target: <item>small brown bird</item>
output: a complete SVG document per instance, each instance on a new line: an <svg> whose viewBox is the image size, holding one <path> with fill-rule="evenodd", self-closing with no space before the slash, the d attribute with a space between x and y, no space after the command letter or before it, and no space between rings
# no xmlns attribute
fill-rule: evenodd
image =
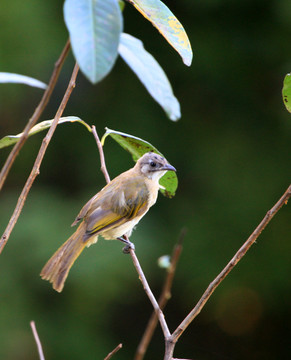
<svg viewBox="0 0 291 360"><path fill-rule="evenodd" d="M76 225L81 219L82 221L75 232L55 253L48 261L40 273L42 279L48 280L52 283L55 290L61 292L70 269L77 258L86 246L96 243L99 235L108 240L113 239L118 239L123 241L130 247L134 245L128 241L122 238L123 235L130 236L134 227L146 213L152 205L154 205L157 199L159 187L159 179L168 171L177 171L168 161L160 155L150 152L143 155L137 162L133 168L119 175L109 183L86 203L76 218L72 226Z"/></svg>

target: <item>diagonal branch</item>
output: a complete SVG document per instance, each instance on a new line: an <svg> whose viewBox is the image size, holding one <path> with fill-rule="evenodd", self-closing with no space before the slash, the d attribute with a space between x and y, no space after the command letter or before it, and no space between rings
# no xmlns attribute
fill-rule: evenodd
<svg viewBox="0 0 291 360"><path fill-rule="evenodd" d="M247 252L257 239L261 233L283 205L287 203L291 195L291 184L283 195L271 209L267 212L265 216L257 227L247 240L230 261L217 277L211 282L206 290L200 299L197 304L188 315L181 323L174 332L171 337L171 342L175 344L178 340L182 334L190 324L201 311L204 306L214 291L218 286Z"/></svg>
<svg viewBox="0 0 291 360"><path fill-rule="evenodd" d="M134 250L131 247L129 250L132 258L133 263L139 276L139 278L148 297L151 302L155 312L159 320L165 339L169 338L171 335L167 324L165 320L165 317L161 309L150 288L139 262Z"/></svg>
<svg viewBox="0 0 291 360"><path fill-rule="evenodd" d="M7 159L1 171L0 176L0 192L11 168L19 152L26 141L30 130L36 123L40 117L46 106L48 102L55 87L57 81L64 62L69 51L70 47L70 41L68 40L59 58L56 63L47 88L39 104L35 110L32 116L25 127L22 135L18 142L14 146Z"/></svg>
<svg viewBox="0 0 291 360"><path fill-rule="evenodd" d="M62 115L65 108L72 92L74 88L77 75L80 67L76 64L73 70L68 86L58 110L56 114L53 122L48 132L43 141L31 172L22 191L20 195L15 209L5 230L5 231L0 240L0 253L2 252L4 247L7 242L12 231L16 223L21 212L28 194L33 183L36 177L39 173L40 166L48 146L53 135L55 131L59 120Z"/></svg>
<svg viewBox="0 0 291 360"><path fill-rule="evenodd" d="M96 130L96 128L93 124L92 128L92 132L96 141L99 152L100 158L101 167L101 171L103 172L106 182L109 183L110 181L110 177L108 173L106 165L105 160L103 149L103 148Z"/></svg>
<svg viewBox="0 0 291 360"><path fill-rule="evenodd" d="M104 360L108 360L111 359L113 355L114 355L122 348L122 344L120 343L115 349L108 354Z"/></svg>
<svg viewBox="0 0 291 360"><path fill-rule="evenodd" d="M171 290L177 264L179 260L182 249L182 244L184 237L186 233L186 229L182 229L181 233L177 242L172 252L171 261L165 281L158 303L161 310L163 310L171 296ZM145 354L153 335L156 328L158 322L158 318L156 312L154 311L151 316L149 320L142 338L139 344L135 355L134 360L142 360Z"/></svg>
<svg viewBox="0 0 291 360"><path fill-rule="evenodd" d="M39 355L40 360L45 360L42 347L41 342L38 335L36 328L35 323L34 321L31 321L30 324L33 334L37 347Z"/></svg>

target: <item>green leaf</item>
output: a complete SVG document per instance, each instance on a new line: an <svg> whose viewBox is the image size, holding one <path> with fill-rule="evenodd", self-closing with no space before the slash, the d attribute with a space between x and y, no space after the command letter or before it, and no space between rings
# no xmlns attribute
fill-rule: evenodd
<svg viewBox="0 0 291 360"><path fill-rule="evenodd" d="M136 161L144 154L151 151L163 156L155 147L148 142L144 140L134 136L124 133L106 128L106 131L101 140L102 147L104 146L105 140L108 135L109 135L123 148L131 154L134 161ZM160 180L160 184L161 186L160 190L163 195L170 198L174 196L178 185L178 181L176 173L172 171L168 171Z"/></svg>
<svg viewBox="0 0 291 360"><path fill-rule="evenodd" d="M18 142L21 137L23 133L19 133L21 134L13 135L8 135L0 139L0 149L14 144ZM54 120L48 120L41 122L34 126L30 131L28 135L28 137L44 130L50 127L53 121ZM91 133L91 129L89 125L85 122L79 118L74 116L67 116L69 117L64 117L60 118L58 124L60 124L68 122L78 122L85 126Z"/></svg>
<svg viewBox="0 0 291 360"><path fill-rule="evenodd" d="M64 14L65 22L70 34L70 38L73 52L81 70L90 81L95 84L106 76L112 68L118 55L118 45L123 26L123 21L121 9L117 0L66 0L64 4Z"/></svg>
<svg viewBox="0 0 291 360"><path fill-rule="evenodd" d="M193 55L190 42L186 33L182 25L179 21L164 3L159 0L128 0L144 17L152 23L165 38L169 43L180 55L185 65L190 66L192 62Z"/></svg>
<svg viewBox="0 0 291 360"><path fill-rule="evenodd" d="M19 83L27 85L34 87L45 89L47 88L47 85L44 83L36 79L23 75L12 73L0 72L0 83Z"/></svg>
<svg viewBox="0 0 291 360"><path fill-rule="evenodd" d="M171 120L178 120L181 116L180 109L180 105L177 99L174 95L168 79L163 70L153 56L144 49L143 44L140 40L128 34L122 32L118 51L123 59L135 73L151 95L161 106Z"/></svg>
<svg viewBox="0 0 291 360"><path fill-rule="evenodd" d="M118 0L118 3L121 10L122 12L124 10L125 4L123 0Z"/></svg>
<svg viewBox="0 0 291 360"><path fill-rule="evenodd" d="M286 75L284 79L283 87L282 91L283 101L287 110L291 113L291 73L290 73Z"/></svg>

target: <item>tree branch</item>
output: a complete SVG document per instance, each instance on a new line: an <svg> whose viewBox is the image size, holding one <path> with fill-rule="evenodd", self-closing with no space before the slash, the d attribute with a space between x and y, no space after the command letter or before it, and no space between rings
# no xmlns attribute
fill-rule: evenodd
<svg viewBox="0 0 291 360"><path fill-rule="evenodd" d="M159 306L159 305L152 292L146 279L134 250L131 247L129 250L132 258L133 263L139 276L139 278L148 297L151 302L156 314L157 314L163 333L165 338L166 338L170 337L171 333L170 332L163 313Z"/></svg>
<svg viewBox="0 0 291 360"><path fill-rule="evenodd" d="M104 360L108 360L112 358L113 355L117 353L117 351L118 351L122 348L122 344L120 343L113 351L108 354Z"/></svg>
<svg viewBox="0 0 291 360"><path fill-rule="evenodd" d="M287 204L288 200L291 195L291 184L283 195L271 209L267 212L265 216L257 227L247 240L221 272L210 284L196 305L188 315L181 323L177 328L172 335L170 340L174 346L182 334L194 319L201 311L204 306L214 291L218 286L247 252L268 224L284 204Z"/></svg>
<svg viewBox="0 0 291 360"><path fill-rule="evenodd" d="M92 132L94 136L98 147L100 158L101 167L101 171L103 172L106 182L109 183L110 181L110 177L108 173L106 165L105 160L103 149L103 148L96 130L96 128L93 124L92 128Z"/></svg>
<svg viewBox="0 0 291 360"><path fill-rule="evenodd" d="M31 321L30 324L34 337L37 347L39 355L40 360L45 360L41 343L36 329L35 322L33 321Z"/></svg>
<svg viewBox="0 0 291 360"><path fill-rule="evenodd" d="M158 303L161 310L163 310L171 296L171 290L174 277L178 261L180 257L182 250L182 244L184 237L186 233L186 229L182 229L178 240L173 250L171 258L171 263L169 267L165 281ZM134 360L142 360L146 352L155 330L158 322L158 318L156 312L154 311L151 316L149 320L142 338L139 344L135 355Z"/></svg>
<svg viewBox="0 0 291 360"><path fill-rule="evenodd" d="M22 191L20 195L15 209L5 230L5 231L0 240L0 255L8 240L11 233L16 223L24 205L27 196L34 181L36 177L39 173L40 166L48 146L53 135L55 131L59 120L62 115L65 108L72 92L74 88L77 75L80 67L76 64L73 70L68 86L58 110L56 114L53 122L48 132L43 141L31 172Z"/></svg>
<svg viewBox="0 0 291 360"><path fill-rule="evenodd" d="M59 75L65 60L70 48L70 41L68 40L59 58L56 63L47 88L46 89L39 104L35 110L32 116L29 120L23 131L22 135L18 142L15 144L6 161L1 171L0 176L0 192L11 168L19 152L26 141L30 130L36 123L40 117L46 106L49 100L57 82Z"/></svg>

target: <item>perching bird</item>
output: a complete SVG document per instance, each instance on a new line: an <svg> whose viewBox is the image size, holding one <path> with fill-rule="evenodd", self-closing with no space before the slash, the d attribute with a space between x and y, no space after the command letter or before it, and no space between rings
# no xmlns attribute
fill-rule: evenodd
<svg viewBox="0 0 291 360"><path fill-rule="evenodd" d="M113 239L118 239L124 241L129 247L133 245L129 241L121 239L122 235L130 236L134 227L146 213L152 205L154 205L157 199L159 187L159 179L168 171L177 171L168 161L160 155L150 152L143 155L137 162L133 168L119 175L109 183L86 203L76 218L72 226L76 225L81 219L82 221L75 232L55 253L48 261L40 273L42 279L48 280L52 283L55 290L61 292L70 269L77 258L86 246L96 243L99 235L108 240Z"/></svg>

